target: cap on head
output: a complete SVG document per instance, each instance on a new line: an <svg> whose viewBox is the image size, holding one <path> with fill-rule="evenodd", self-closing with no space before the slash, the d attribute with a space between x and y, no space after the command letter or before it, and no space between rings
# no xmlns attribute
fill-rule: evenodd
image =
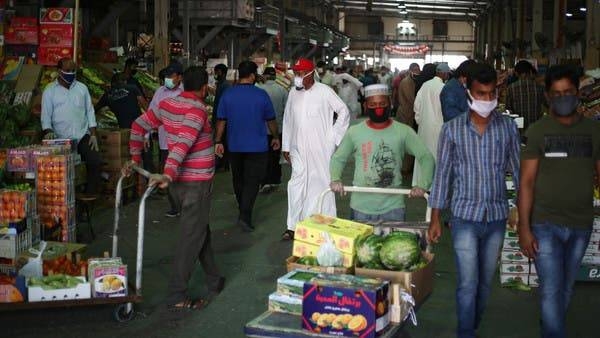
<svg viewBox="0 0 600 338"><path fill-rule="evenodd" d="M441 73L449 73L451 72L450 68L447 63L443 62L445 63L439 63L436 67L436 72Z"/></svg>
<svg viewBox="0 0 600 338"><path fill-rule="evenodd" d="M292 68L293 71L298 72L303 71L308 72L313 71L315 67L313 62L311 60L303 58L299 58L296 62Z"/></svg>
<svg viewBox="0 0 600 338"><path fill-rule="evenodd" d="M389 89L387 85L383 84L374 84L372 85L366 86L364 89L364 94L365 98L371 97L374 96L389 96Z"/></svg>

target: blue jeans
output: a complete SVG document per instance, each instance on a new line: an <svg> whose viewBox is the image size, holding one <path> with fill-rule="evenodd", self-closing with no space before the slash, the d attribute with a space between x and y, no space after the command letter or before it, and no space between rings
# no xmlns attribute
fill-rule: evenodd
<svg viewBox="0 0 600 338"><path fill-rule="evenodd" d="M385 222L395 221L396 222L400 221L401 222L405 220L405 208L397 208L399 209L394 209L386 213L376 215L366 214L351 208L351 214L350 216L351 220L364 221L370 223L375 223L380 221Z"/></svg>
<svg viewBox="0 0 600 338"><path fill-rule="evenodd" d="M500 251L503 241L506 225L506 220L478 222L454 218L450 223L457 270L456 308L458 321L457 328L457 338L474 338L488 300L491 289L491 282L495 272Z"/></svg>
<svg viewBox="0 0 600 338"><path fill-rule="evenodd" d="M591 230L580 230L549 223L532 225L532 231L538 243L538 251L535 261L540 286L539 290L541 305L541 336L545 338L562 338L567 336L565 324L566 312L571 299L574 282L582 259L590 238Z"/></svg>

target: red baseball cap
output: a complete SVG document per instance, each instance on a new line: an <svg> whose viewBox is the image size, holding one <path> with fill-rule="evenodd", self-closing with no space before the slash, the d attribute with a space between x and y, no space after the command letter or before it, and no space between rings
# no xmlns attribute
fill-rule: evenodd
<svg viewBox="0 0 600 338"><path fill-rule="evenodd" d="M303 58L299 58L296 62L292 68L293 71L310 71L314 70L314 64L311 60Z"/></svg>

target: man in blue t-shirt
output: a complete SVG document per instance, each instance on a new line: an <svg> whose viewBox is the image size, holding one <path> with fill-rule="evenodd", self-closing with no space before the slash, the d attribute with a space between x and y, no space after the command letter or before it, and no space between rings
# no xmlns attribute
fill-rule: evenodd
<svg viewBox="0 0 600 338"><path fill-rule="evenodd" d="M253 61L244 61L238 66L239 80L238 84L229 88L220 99L217 114L217 128L215 140L215 152L217 156L222 156L224 152L223 140L222 138L226 129L227 140L234 190L239 208L238 225L245 231L250 232L254 230L251 219L254 204L268 165L269 149L267 134L267 125L272 135L279 135L273 105L266 91L255 86L258 66ZM280 149L280 141L278 137L273 137L270 145L275 150Z"/></svg>

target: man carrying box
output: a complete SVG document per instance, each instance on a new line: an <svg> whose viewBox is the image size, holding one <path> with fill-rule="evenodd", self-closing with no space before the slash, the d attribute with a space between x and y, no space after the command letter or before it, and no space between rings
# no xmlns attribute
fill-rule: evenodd
<svg viewBox="0 0 600 338"><path fill-rule="evenodd" d="M391 104L388 87L382 84L366 86L364 90L366 100L364 104L369 119L348 129L339 147L332 157L330 168L332 181L330 187L333 191L343 193L343 185L341 181L342 173L349 157L353 154L355 159L354 185L366 187L393 188L400 188L402 184L401 168L404 157L406 153L413 155L422 167L425 174L411 191L410 197L422 197L431 184L434 170L434 158L425 145L419 138L413 129L390 118L391 112ZM351 219L370 222L387 221L405 221L404 199L402 195L390 195L359 193L353 193L351 200Z"/></svg>

